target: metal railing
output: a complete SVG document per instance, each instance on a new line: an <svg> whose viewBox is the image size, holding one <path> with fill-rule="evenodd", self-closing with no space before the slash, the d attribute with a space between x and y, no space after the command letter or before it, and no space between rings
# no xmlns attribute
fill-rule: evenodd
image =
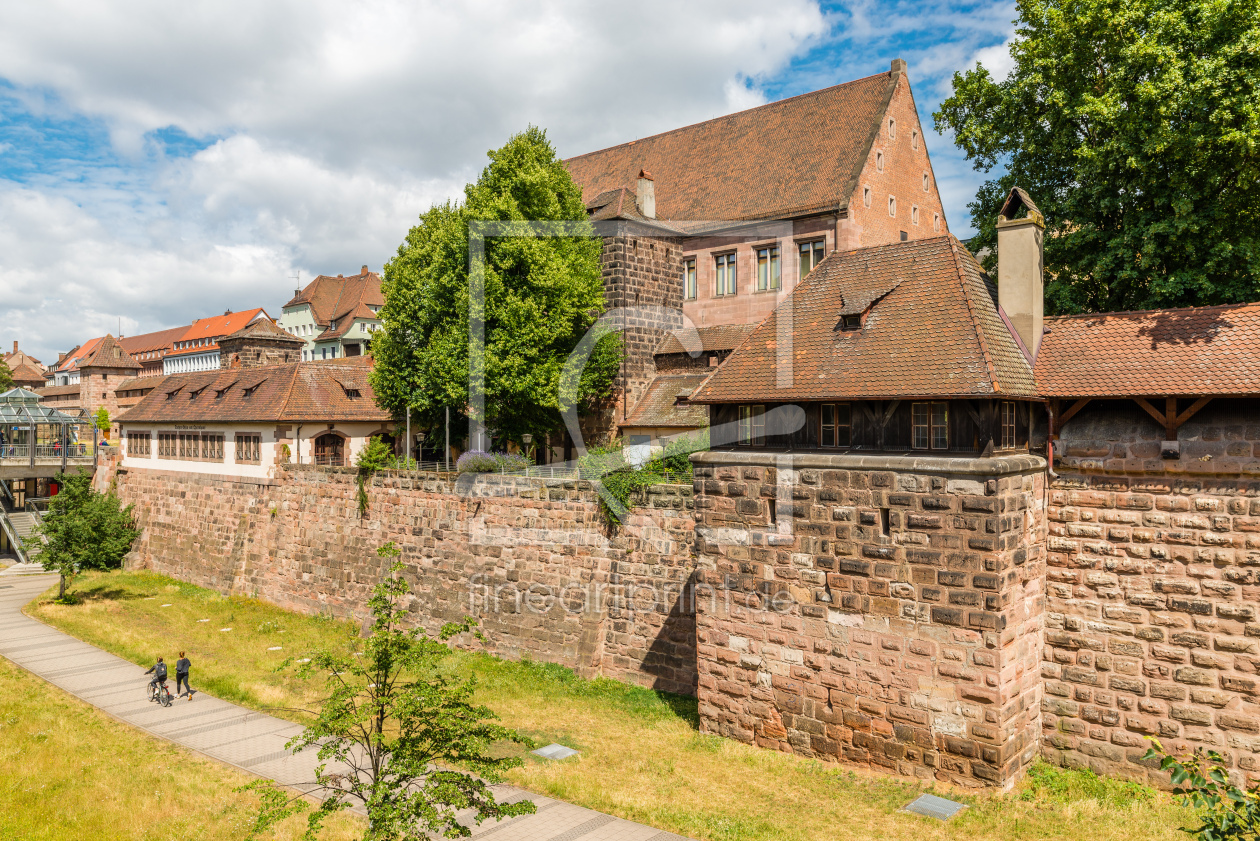
<svg viewBox="0 0 1260 841"><path fill-rule="evenodd" d="M43 516L47 511L51 498L32 498L27 500L24 509L27 513L32 514L37 523L42 522Z"/></svg>
<svg viewBox="0 0 1260 841"><path fill-rule="evenodd" d="M24 564L30 562L24 548L22 541L17 535L15 530L7 515L4 511L0 510L0 528L5 534L13 552L20 562Z"/></svg>
<svg viewBox="0 0 1260 841"><path fill-rule="evenodd" d="M16 507L16 500L6 481L0 479L0 491L3 495L3 497L7 497L9 506ZM0 510L3 510L4 507L2 498L0 501Z"/></svg>
<svg viewBox="0 0 1260 841"><path fill-rule="evenodd" d="M0 459L14 459L29 460L30 454L30 446L26 444L6 444L0 447Z"/></svg>

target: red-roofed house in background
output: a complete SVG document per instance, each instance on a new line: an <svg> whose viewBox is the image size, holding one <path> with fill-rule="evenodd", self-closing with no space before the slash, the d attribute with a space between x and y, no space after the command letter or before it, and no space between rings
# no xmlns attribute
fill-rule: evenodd
<svg viewBox="0 0 1260 841"><path fill-rule="evenodd" d="M281 328L305 341L306 345L302 352L303 360L332 359L367 355L373 334L381 327L377 314L384 304L380 276L364 265L358 275L346 277L317 276L305 289L295 290L295 295L284 307L278 323Z"/></svg>
<svg viewBox="0 0 1260 841"><path fill-rule="evenodd" d="M198 319L174 341L172 349L163 360L163 373L168 374L215 370L220 367L219 339L237 331L259 319L271 320L265 310L260 308L237 312L226 311L222 316Z"/></svg>
<svg viewBox="0 0 1260 841"><path fill-rule="evenodd" d="M820 262L835 251L942 236L948 228L904 61L893 60L890 71L565 160L604 239L605 296L608 307L657 307L682 311L696 328L757 324L764 320ZM662 421L661 388L652 389L652 407L636 408L656 373L652 352L681 320L642 308L627 319L620 398L613 422L642 435L648 421ZM703 407L691 408L674 419L689 424L706 416Z"/></svg>
<svg viewBox="0 0 1260 841"><path fill-rule="evenodd" d="M15 386L33 391L43 386L45 381L45 367L39 360L20 350L18 341L14 340L12 353L4 354L3 358L5 363L11 371Z"/></svg>

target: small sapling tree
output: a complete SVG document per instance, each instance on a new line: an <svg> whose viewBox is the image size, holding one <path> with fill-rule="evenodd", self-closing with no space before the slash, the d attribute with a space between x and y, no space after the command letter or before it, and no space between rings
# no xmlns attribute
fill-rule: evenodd
<svg viewBox="0 0 1260 841"><path fill-rule="evenodd" d="M65 601L67 589L79 572L85 569L111 569L120 567L124 558L139 534L134 521L131 506L122 507L118 497L111 493L101 494L91 488L92 474L81 472L73 475L59 474L55 477L61 491L50 501L48 511L28 539L27 547L44 568L60 574L59 600Z"/></svg>
<svg viewBox="0 0 1260 841"><path fill-rule="evenodd" d="M1202 824L1197 828L1180 828L1201 841L1256 841L1260 836L1260 789L1239 787L1230 781L1224 757L1215 751L1196 750L1193 754L1183 757L1169 754L1158 740L1151 738L1152 746L1142 758L1146 761L1159 760L1161 770L1169 771L1174 794L1180 796L1184 805L1196 809Z"/></svg>
<svg viewBox="0 0 1260 841"><path fill-rule="evenodd" d="M353 804L363 805L368 817L367 841L415 841L437 837L469 837L472 831L456 814L469 809L474 823L532 813L536 809L531 802L497 803L488 785L500 779L503 771L521 764L519 757L494 758L486 752L493 743L507 741L529 745L527 739L495 723L493 711L472 702L473 682L455 679L439 667L451 653L444 641L476 627L472 619L444 626L438 638L402 626L410 590L397 560L400 552L391 542L377 551L390 565L390 572L375 589L368 604L374 620L358 654L319 650L297 669L299 676L326 675L328 694L307 729L285 746L292 752L317 747L319 760L314 779L299 795L279 788L267 780L244 787L260 793L262 802L250 836L254 838L288 816L308 807L302 796L322 797L322 804L309 815L306 839L316 839L327 816Z"/></svg>

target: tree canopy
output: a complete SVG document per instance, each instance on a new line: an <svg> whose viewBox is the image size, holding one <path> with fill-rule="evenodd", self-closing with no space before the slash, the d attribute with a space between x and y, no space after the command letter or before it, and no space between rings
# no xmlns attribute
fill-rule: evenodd
<svg viewBox="0 0 1260 841"><path fill-rule="evenodd" d="M92 475L82 471L75 474L58 474L55 478L61 490L49 503L48 510L30 538L29 550L46 570L59 572L61 576L60 597L64 598L66 589L78 573L85 569L110 569L119 568L139 533L132 514L132 506L122 507L116 495L98 493L91 488Z"/></svg>
<svg viewBox="0 0 1260 841"><path fill-rule="evenodd" d="M8 391L16 386L12 378L12 372L4 359L0 358L0 392Z"/></svg>
<svg viewBox="0 0 1260 841"><path fill-rule="evenodd" d="M953 93L934 116L937 131L953 131L956 143L980 171L1006 170L982 186L970 206L979 236L972 246L996 249L996 216L1011 185L1026 188L1046 216L1045 261L1049 310L1064 313L1232 303L1260 298L1260 45L1260 4L1252 0L1016 0L1019 18L1011 52L1015 67L1005 79L996 79L981 65L953 77Z"/></svg>
<svg viewBox="0 0 1260 841"><path fill-rule="evenodd" d="M463 204L447 202L424 212L383 272L385 303L380 315L384 330L374 339L372 385L380 403L401 415L409 403L422 423L436 425L447 407L459 415L469 410L469 225L476 221L516 222L520 235L487 239L485 245L485 425L518 442L521 434L556 429L560 424L559 383L565 360L604 308L600 266L601 244L590 227L580 192L541 129L532 126L489 154L490 162L475 183L466 186ZM577 397L586 401L608 396L620 359L615 336L598 344ZM581 235L536 237L530 233L530 221L563 221L577 224Z"/></svg>

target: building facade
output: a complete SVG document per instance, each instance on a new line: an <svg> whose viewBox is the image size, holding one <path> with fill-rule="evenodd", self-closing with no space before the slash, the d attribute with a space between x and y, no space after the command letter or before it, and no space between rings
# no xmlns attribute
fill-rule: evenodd
<svg viewBox="0 0 1260 841"><path fill-rule="evenodd" d="M198 319L174 341L170 350L162 359L162 371L164 375L218 370L221 366L218 340L260 320L271 320L265 310L260 308L238 312L227 311L221 316Z"/></svg>
<svg viewBox="0 0 1260 841"><path fill-rule="evenodd" d="M357 276L318 276L303 289L296 290L293 298L285 304L278 323L282 329L303 340L302 359L308 361L363 356L368 355L373 335L382 325L377 315L384 304L380 277L365 265Z"/></svg>

